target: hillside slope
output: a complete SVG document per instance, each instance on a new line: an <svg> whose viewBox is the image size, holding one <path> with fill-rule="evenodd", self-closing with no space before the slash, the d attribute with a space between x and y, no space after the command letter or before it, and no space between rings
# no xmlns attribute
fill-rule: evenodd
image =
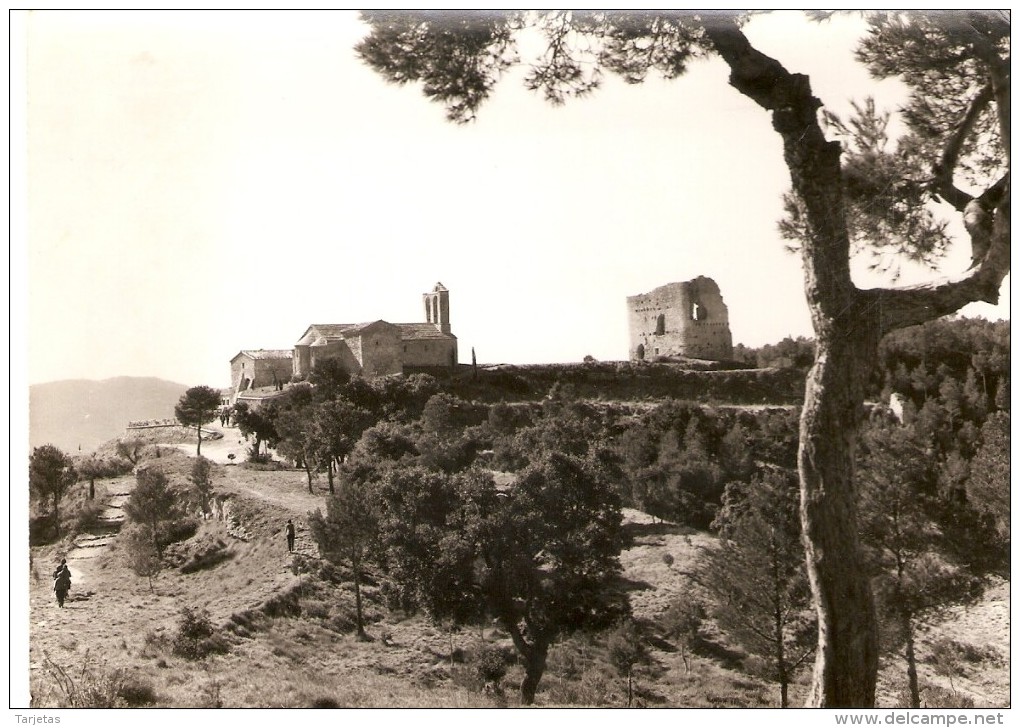
<svg viewBox="0 0 1020 728"><path fill-rule="evenodd" d="M128 569L124 548L114 538L105 551L91 548L88 540L66 554L77 578L66 610L57 610L47 576L64 552L53 546L32 550L30 677L36 707L67 705L55 679L60 669L73 674L118 669L135 688L133 695L150 695L159 707L489 707L516 703L514 687L521 677L519 665L509 667L506 699L484 693L475 678L470 656L483 644L511 649L508 636L494 625L451 633L423 618L386 610L379 584L369 583L365 591L369 641L358 640L352 632L350 576L319 563L307 529L307 512L324 505L324 482L309 494L303 471L258 471L217 464L213 474L223 520L205 521L194 538L172 548L170 561L182 565L206 554L202 567L166 569L154 579L154 589ZM628 508L624 518L632 541L620 558L635 617L651 629L651 663L636 675L639 704L666 707L775 707L779 693L774 683L746 671L742 654L709 626L709 639L686 671L677 647L654 633L654 622L677 596L692 588L685 574L713 536L652 519ZM1001 707L1009 704L1008 586L992 588L983 600L967 610L951 610L922 639L922 656L938 637L949 637L988 657L969 665L952 685L926 661L921 665L923 682L968 694L978 706ZM538 706L621 706L621 682L594 657L603 646L580 637L559 642L550 653L549 669L539 689ZM184 605L205 610L230 650L195 662L175 654L170 646ZM880 705L895 706L903 680L903 666L889 660L883 667ZM161 451L160 466L176 482L183 482L190 469L190 457L174 448ZM289 517L298 525L297 555L288 554L282 528ZM130 491L133 479L129 476L101 483L106 497ZM790 692L795 703L805 696L803 679Z"/></svg>
<svg viewBox="0 0 1020 728"><path fill-rule="evenodd" d="M121 434L129 420L173 418L175 404L187 389L185 385L156 378L118 377L100 381L90 380L68 380L31 385L29 395L29 446L35 447L51 443L66 452L88 451Z"/></svg>

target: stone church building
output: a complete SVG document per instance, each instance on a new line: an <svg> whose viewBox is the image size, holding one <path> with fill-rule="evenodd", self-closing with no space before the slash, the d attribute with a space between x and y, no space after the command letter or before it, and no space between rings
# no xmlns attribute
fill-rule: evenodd
<svg viewBox="0 0 1020 728"><path fill-rule="evenodd" d="M308 327L291 350L243 350L231 360L231 387L234 401L248 399L243 393L269 387L276 389L279 383L306 378L317 364L328 359L338 359L349 374L369 377L418 372L434 372L453 369L458 361L457 339L451 331L449 292L440 282L430 292L423 294L425 321L421 323L392 323L382 320L356 324L314 324Z"/></svg>
<svg viewBox="0 0 1020 728"><path fill-rule="evenodd" d="M659 358L678 357L717 360L731 359L733 355L732 339L728 321L728 310L722 298L718 285L710 278L700 276L690 281L669 283L648 293L628 297L630 342L629 355L632 361L654 360Z"/></svg>

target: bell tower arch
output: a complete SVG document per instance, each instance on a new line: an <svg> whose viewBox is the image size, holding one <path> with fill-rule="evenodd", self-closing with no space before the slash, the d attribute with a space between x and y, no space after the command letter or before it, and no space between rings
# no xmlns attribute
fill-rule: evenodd
<svg viewBox="0 0 1020 728"><path fill-rule="evenodd" d="M443 284L437 282L432 291L422 295L425 309L426 322L435 325L440 332L451 334L449 292Z"/></svg>

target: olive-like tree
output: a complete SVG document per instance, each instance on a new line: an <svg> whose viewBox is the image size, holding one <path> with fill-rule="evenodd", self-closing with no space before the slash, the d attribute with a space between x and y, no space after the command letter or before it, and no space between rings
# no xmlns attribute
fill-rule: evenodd
<svg viewBox="0 0 1020 728"><path fill-rule="evenodd" d="M345 479L326 500L326 515L318 509L309 514L308 521L310 530L322 556L334 563L348 562L352 572L355 594L357 632L360 639L365 639L362 594L362 585L366 566L372 556L378 537L379 528L378 503L369 483L353 479Z"/></svg>
<svg viewBox="0 0 1020 728"><path fill-rule="evenodd" d="M498 619L509 633L525 672L519 691L522 704L533 704L551 646L559 636L577 630L606 628L626 615L626 605L611 589L621 569L618 557L622 547L621 508L618 494L595 461L562 454L548 454L526 469L511 490L498 490L487 472L469 471L455 475L426 470L419 466L395 466L381 479L380 492L382 502L381 533L388 573L399 584L401 597L434 618L464 623L485 613Z"/></svg>
<svg viewBox="0 0 1020 728"><path fill-rule="evenodd" d="M520 52L545 41L524 76L526 85L554 103L595 91L607 70L637 84L655 70L672 79L682 74L690 60L714 54L728 66L730 86L765 110L780 138L792 185L787 232L797 237L805 272L805 291L815 333L815 358L807 379L799 442L801 509L809 577L819 625L818 646L809 705L873 707L878 665L877 625L870 585L858 538L854 480L855 443L868 375L875 363L879 342L886 333L952 313L971 301L997 302L1000 286L1010 267L1010 61L1008 12L985 11L873 14L857 55L875 76L899 78L911 95L900 115L904 131L895 146L881 135L881 120L862 103L857 121L822 120L808 75L791 71L753 46L742 28L747 16L715 11L593 12L570 11L451 13L380 11L364 14L371 31L356 49L362 59L391 83L420 82L426 96L445 105L451 121L471 121L504 72L520 62ZM968 271L952 278L918 286L860 289L852 280L850 262L855 242L930 262L949 244L943 221L934 219L929 202L938 199L953 209L968 235L974 263Z"/></svg>
<svg viewBox="0 0 1020 728"><path fill-rule="evenodd" d="M175 408L175 414L179 422L186 427L196 426L198 435L197 455L201 455L202 432L201 427L215 419L221 403L221 395L219 390L203 385L189 388L181 397Z"/></svg>
<svg viewBox="0 0 1020 728"><path fill-rule="evenodd" d="M136 474L136 485L130 496L124 505L124 511L132 521L148 532L148 537L158 557L162 559L165 526L179 516L179 504L177 496L170 487L167 477L162 471L152 468L142 468Z"/></svg>
<svg viewBox="0 0 1020 728"><path fill-rule="evenodd" d="M54 527L56 536L60 538L59 505L68 487L75 483L77 478L71 459L58 448L52 445L45 445L34 448L29 460L29 482L30 492L39 500L44 502L48 499L52 501Z"/></svg>

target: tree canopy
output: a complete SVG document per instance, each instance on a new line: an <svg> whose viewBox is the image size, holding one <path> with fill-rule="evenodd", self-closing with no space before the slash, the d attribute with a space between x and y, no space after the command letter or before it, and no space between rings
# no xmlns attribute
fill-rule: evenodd
<svg viewBox="0 0 1020 728"><path fill-rule="evenodd" d="M60 536L59 505L68 487L75 483L77 478L71 459L58 448L52 445L45 445L34 448L29 460L29 485L31 493L38 499L44 502L49 498L52 502L55 533Z"/></svg>
<svg viewBox="0 0 1020 728"><path fill-rule="evenodd" d="M202 385L188 389L175 406L175 414L179 422L186 427L196 426L198 436L197 455L201 456L201 447L202 437L201 426L214 420L221 403L221 396L219 390Z"/></svg>

